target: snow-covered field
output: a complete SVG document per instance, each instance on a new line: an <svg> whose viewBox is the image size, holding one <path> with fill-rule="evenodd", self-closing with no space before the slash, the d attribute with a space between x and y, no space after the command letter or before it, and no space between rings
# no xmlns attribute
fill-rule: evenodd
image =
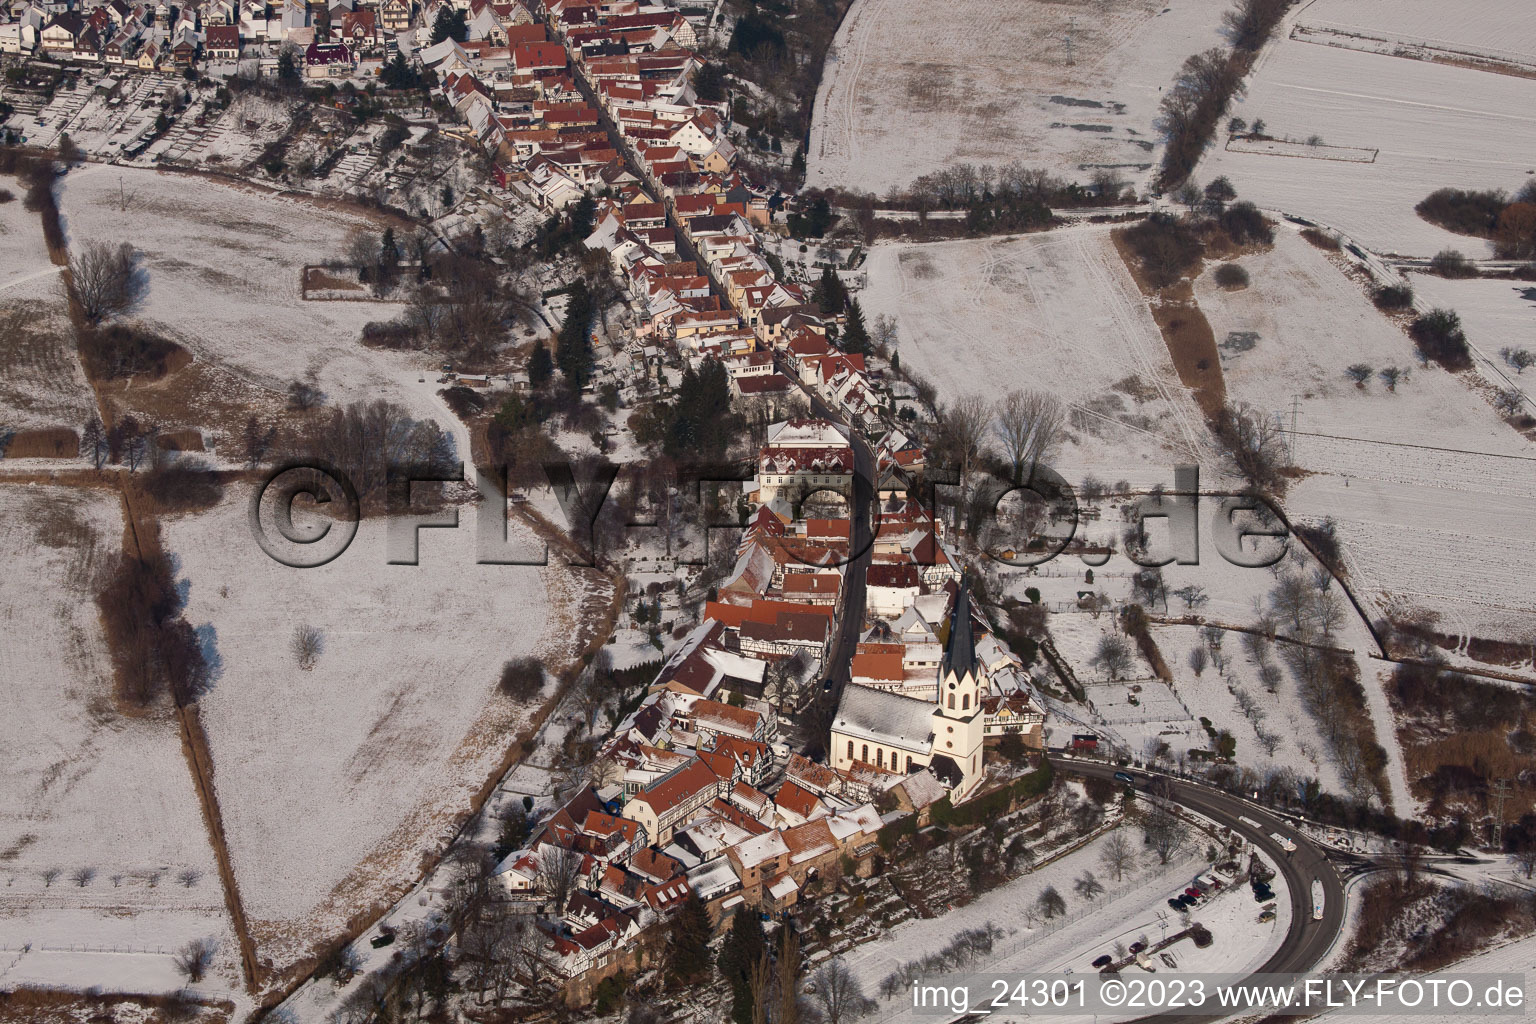
<svg viewBox="0 0 1536 1024"><path fill-rule="evenodd" d="M476 565L472 509L463 509L460 529L422 531L419 566L387 565L383 521L366 520L347 552L319 569L291 569L268 558L253 540L246 519L247 492L235 490L213 511L167 522L164 540L189 588L186 619L204 632L217 670L213 690L201 703L215 763L218 792L236 873L262 956L281 968L340 922L414 880L421 855L442 845L473 795L494 771L538 702L515 704L495 692L497 674L505 659L531 653L552 667L572 657L576 579L562 567ZM313 670L300 671L290 647L294 631L303 624L320 629L324 647Z"/></svg>
<svg viewBox="0 0 1536 1024"><path fill-rule="evenodd" d="M26 189L14 175L0 175L0 188L11 193L14 199L0 204L0 303L7 303L18 299L50 297L56 293L56 269L52 264L44 242L39 215L25 209L23 199Z"/></svg>
<svg viewBox="0 0 1536 1024"><path fill-rule="evenodd" d="M113 491L9 485L0 488L0 612L8 640L0 649L0 680L6 712L0 716L0 793L0 878L0 985L25 982L158 992L176 987L169 957L190 938L216 937L222 942L212 985L239 989L239 970L208 834L174 721L159 712L131 718L120 713L113 699L111 669L93 600L101 574L120 550L123 527L119 501Z"/></svg>
<svg viewBox="0 0 1536 1024"><path fill-rule="evenodd" d="M1085 182L1096 167L1114 167L1126 181L1141 184L1149 178L1162 144L1152 124L1159 101L1186 57L1221 43L1219 28L1224 4L1203 0L1015 0L1011 4L964 0L938 7L918 0L856 0L835 38L816 100L808 154L808 185L883 192L910 184L916 177L964 162L995 165L1018 161Z"/></svg>
<svg viewBox="0 0 1536 1024"><path fill-rule="evenodd" d="M1085 425L1050 465L1075 484L1088 472L1110 482L1125 479L1139 485L1170 484L1174 462L1212 464L1198 407L1179 382L1167 350L1143 299L1113 246L1107 228L1091 227L1012 237L925 244L882 243L874 247L866 264L870 285L858 295L866 318L890 314L898 321L901 366L932 381L944 403L977 392L992 401L1014 388L1047 390L1066 404Z"/></svg>
<svg viewBox="0 0 1536 1024"><path fill-rule="evenodd" d="M1373 163L1303 159L1224 149L1221 134L1196 172L1201 182L1226 174L1241 195L1261 205L1323 222L1378 251L1427 256L1449 246L1478 257L1492 254L1488 242L1453 234L1420 219L1412 208L1428 194L1440 187L1518 189L1536 167L1536 153L1514 140L1529 140L1536 128L1536 80L1443 64L1315 44L1287 36L1288 22L1263 54L1243 93L1234 99L1230 113L1249 122L1262 118L1268 135L1302 141L1318 134L1326 145L1379 150ZM1459 25L1464 5L1341 1L1311 7L1302 15L1307 21L1359 15L1357 22L1391 29L1402 13L1410 24ZM1480 37L1492 31L1492 3L1482 3L1469 31ZM1528 46L1532 33L1519 28L1505 45ZM1514 12L1519 4L1497 4L1504 12ZM1530 15L1513 14L1523 25Z"/></svg>
<svg viewBox="0 0 1536 1024"><path fill-rule="evenodd" d="M303 300L300 296L301 267L340 256L352 231L380 235L383 224L329 202L281 196L253 187L240 187L202 177L92 164L72 172L60 181L59 192L71 249L89 241L130 242L141 252L149 281L148 295L137 315L190 349L199 361L219 368L212 385L226 393L194 395L197 408L216 409L222 397L237 410L249 407L254 395L279 400L291 382L312 372L333 403L380 398L400 401L419 416L440 415L440 406L424 404L422 390L406 387L430 368L429 361L363 347L357 339L365 322L395 318L403 307L396 303Z"/></svg>
<svg viewBox="0 0 1536 1024"><path fill-rule="evenodd" d="M1420 368L1406 334L1370 306L1360 287L1292 231L1281 229L1274 250L1240 259L1254 282L1248 289L1229 292L1214 286L1206 274L1197 284L1198 298L1220 342L1234 332L1256 332L1258 342L1247 352L1222 351L1228 394L1289 421L1294 396L1298 412L1295 462L1310 474L1289 487L1285 506L1304 520L1336 519L1354 577L1366 593L1385 607L1423 606L1443 613L1445 625L1500 637L1527 635L1536 625L1536 600L1527 584L1536 562L1524 511L1536 493L1536 451L1461 379L1436 367ZM1361 391L1343 373L1353 363L1410 368L1410 378L1393 392L1375 378ZM1482 335L1478 344L1496 353L1497 336Z"/></svg>

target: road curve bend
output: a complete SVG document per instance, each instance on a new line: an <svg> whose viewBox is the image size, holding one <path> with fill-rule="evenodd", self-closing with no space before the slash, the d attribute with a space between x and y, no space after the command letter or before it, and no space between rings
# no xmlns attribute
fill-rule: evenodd
<svg viewBox="0 0 1536 1024"><path fill-rule="evenodd" d="M1080 760L1052 753L1052 764L1060 770L1113 781L1114 773L1124 771L1136 779L1133 788L1144 792L1154 778L1168 784L1168 799L1237 832L1267 854L1285 878L1291 903L1290 927L1279 948L1252 973L1288 973L1309 971L1322 960L1343 928L1345 919L1345 893L1342 881L1322 850L1293 826L1250 802L1210 787L1137 769L1127 769L1101 762ZM1159 1015L1142 1019L1160 1024L1204 1024L1225 1019L1223 1014ZM1311 890L1313 880L1321 880L1324 891L1324 913L1321 920L1313 920ZM1278 831L1295 843L1296 849L1288 854L1270 835ZM1261 824L1257 829L1239 820L1242 816Z"/></svg>

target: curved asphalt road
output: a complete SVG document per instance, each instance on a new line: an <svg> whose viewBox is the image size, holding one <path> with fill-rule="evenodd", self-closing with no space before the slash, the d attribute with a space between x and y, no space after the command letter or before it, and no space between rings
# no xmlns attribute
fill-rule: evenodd
<svg viewBox="0 0 1536 1024"><path fill-rule="evenodd" d="M1253 973L1284 973L1309 971L1325 956L1344 924L1345 896L1342 882L1321 848L1297 832L1293 826L1244 800L1213 788L1140 770L1052 754L1052 764L1065 771L1113 781L1114 772L1124 771L1137 780L1133 788L1144 792L1155 777L1170 783L1172 801L1230 828L1259 847L1274 861L1287 883L1292 910L1290 928L1278 950ZM1170 1015L1143 1018L1161 1024L1200 1024L1227 1019L1224 1014ZM1325 898L1323 919L1314 921L1312 914L1311 884L1314 879L1322 880ZM1297 849L1288 855L1268 833L1279 832L1294 842ZM1263 829L1255 829L1237 820L1242 815L1260 823Z"/></svg>

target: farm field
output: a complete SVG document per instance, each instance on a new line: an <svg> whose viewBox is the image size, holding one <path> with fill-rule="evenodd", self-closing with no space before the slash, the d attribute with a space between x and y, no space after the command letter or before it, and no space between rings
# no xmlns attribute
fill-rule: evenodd
<svg viewBox="0 0 1536 1024"><path fill-rule="evenodd" d="M1223 4L1202 0L1075 0L1063 3L1029 0L1000 5L983 0L962 0L941 10L915 0L857 0L839 29L816 100L807 158L807 185L876 192L909 185L918 176L960 163L1005 164L1016 160L1085 182L1096 167L1109 167L1137 186L1149 180L1162 143L1152 124L1159 100L1187 56L1218 44Z"/></svg>
<svg viewBox="0 0 1536 1024"><path fill-rule="evenodd" d="M1206 429L1193 399L1180 383L1157 327L1110 240L1108 228L1082 228L1016 237L920 244L881 243L873 248L866 267L870 284L859 296L866 318L891 314L899 324L898 346L903 368L931 380L946 403L979 391L991 401L1016 388L1048 390L1070 407L1075 421L1074 438L1050 464L1076 485L1087 472L1109 481L1128 480L1137 485L1171 484L1173 463L1194 461L1211 468L1218 463L1208 449Z"/></svg>
<svg viewBox="0 0 1536 1024"><path fill-rule="evenodd" d="M229 431L253 411L279 406L289 383L312 373L333 404L379 398L401 401L420 419L440 414L442 408L418 389L406 388L427 366L394 353L366 349L357 341L364 323L397 317L401 304L364 301L304 301L299 293L302 266L340 257L350 232L381 233L385 224L334 204L292 198L196 176L93 165L66 174L58 188L71 249L90 241L131 242L141 252L150 287L136 317L191 350L197 362L162 381L118 392L119 401L160 412L159 421Z"/></svg>
<svg viewBox="0 0 1536 1024"><path fill-rule="evenodd" d="M1304 520L1336 520L1353 575L1379 610L1403 613L1420 606L1442 612L1443 625L1509 640L1530 636L1536 628L1536 602L1525 582L1536 567L1536 551L1518 537L1528 536L1521 511L1536 494L1536 448L1503 422L1482 395L1461 378L1417 363L1409 340L1400 328L1372 308L1359 286L1292 231L1281 229L1273 251L1241 258L1254 284L1242 291L1222 291L1203 275L1195 289L1219 340L1243 331L1258 336L1248 351L1222 348L1228 393L1288 422L1294 396L1298 418L1293 461L1308 474L1288 488L1286 507ZM1410 368L1410 377L1392 392L1377 378L1360 390L1343 373L1353 363Z"/></svg>
<svg viewBox="0 0 1536 1024"><path fill-rule="evenodd" d="M294 570L269 559L252 539L246 519L247 493L233 492L210 512L166 521L165 546L178 561L189 592L185 618L205 635L217 678L201 705L216 768L216 784L237 879L262 959L283 971L358 912L395 896L416 877L421 857L440 847L540 702L514 703L494 690L499 668L507 658L532 654L552 669L574 657L575 603L583 597L577 577L563 567L475 565L473 510L465 509L459 530L422 532L419 566L387 565L382 520L367 520L345 554L319 569ZM312 671L300 671L290 643L299 625L315 626L322 634L322 651Z"/></svg>
<svg viewBox="0 0 1536 1024"><path fill-rule="evenodd" d="M240 990L240 969L207 830L174 720L164 710L128 718L115 705L110 663L93 600L100 578L120 551L123 528L120 501L113 490L0 485L0 537L0 611L9 641L0 651L0 680L7 714L0 716L0 790L8 795L0 809L0 939L0 982L114 986L157 993L178 987L170 956L190 938L216 937L221 947L207 988Z"/></svg>
<svg viewBox="0 0 1536 1024"><path fill-rule="evenodd" d="M1448 246L1478 257L1492 255L1489 242L1450 233L1417 217L1413 206L1440 187L1518 189L1536 168L1530 149L1510 142L1530 138L1536 126L1536 80L1448 65L1310 43L1293 36L1282 25L1279 40L1266 49L1230 112L1250 123L1262 118L1267 135L1304 142L1317 135L1326 146L1378 150L1373 163L1226 150L1222 133L1196 171L1201 183L1225 174L1242 196L1266 207L1319 221L1378 251L1427 257ZM1460 5L1440 7L1446 18L1459 18ZM1409 9L1431 9L1438 5L1414 4ZM1372 7L1386 17L1386 3ZM1323 16L1309 7L1306 18Z"/></svg>

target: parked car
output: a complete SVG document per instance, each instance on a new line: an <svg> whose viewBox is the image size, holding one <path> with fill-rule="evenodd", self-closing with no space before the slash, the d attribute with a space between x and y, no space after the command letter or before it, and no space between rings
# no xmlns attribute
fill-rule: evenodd
<svg viewBox="0 0 1536 1024"><path fill-rule="evenodd" d="M1175 911L1182 911L1186 905L1183 901L1183 897L1177 897L1166 900L1170 908Z"/></svg>
<svg viewBox="0 0 1536 1024"><path fill-rule="evenodd" d="M1126 772L1115 772L1113 776L1114 780L1129 785L1135 785L1135 778Z"/></svg>
<svg viewBox="0 0 1536 1024"><path fill-rule="evenodd" d="M1138 954L1144 951L1147 947L1147 943L1139 941L1131 944L1129 948L1130 954Z"/></svg>
<svg viewBox="0 0 1536 1024"><path fill-rule="evenodd" d="M1199 889L1192 887L1184 889L1184 894L1192 899L1197 900L1203 896L1203 894Z"/></svg>
<svg viewBox="0 0 1536 1024"><path fill-rule="evenodd" d="M1104 954L1092 961L1093 968L1102 968L1109 965L1113 962L1113 957L1109 954Z"/></svg>

